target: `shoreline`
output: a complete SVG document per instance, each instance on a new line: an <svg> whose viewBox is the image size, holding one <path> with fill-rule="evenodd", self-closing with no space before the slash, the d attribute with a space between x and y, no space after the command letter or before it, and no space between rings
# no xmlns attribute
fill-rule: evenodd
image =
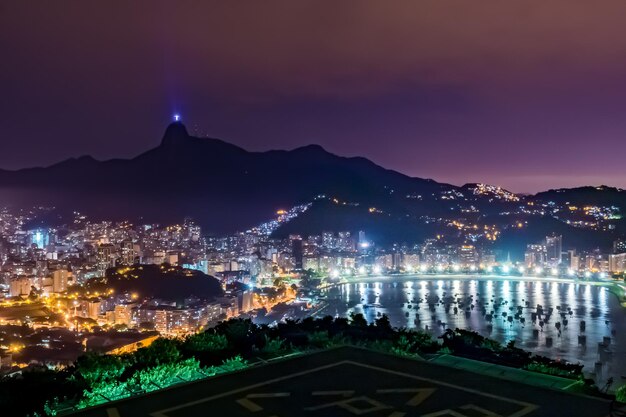
<svg viewBox="0 0 626 417"><path fill-rule="evenodd" d="M355 284L379 282L431 281L448 281L452 280L473 281L503 281L532 282L565 283L583 285L589 285L606 287L609 292L617 297L622 307L626 309L626 289L623 284L613 281L584 281L573 278L553 277L523 276L506 275L508 276L496 275L447 274L401 274L396 275L379 275L357 276L335 282L328 282L320 286L318 289L323 290L347 284Z"/></svg>
<svg viewBox="0 0 626 417"><path fill-rule="evenodd" d="M337 282L328 282L320 286L318 289L323 290L347 284L368 284L374 282L393 282L416 281L449 281L453 280L470 281L505 281L528 282L554 282L565 284L592 285L602 287L606 287L608 291L616 297L622 308L626 308L626 283L615 281L585 281L574 278L554 277L541 277L529 275L518 276L514 275L482 275L460 274L403 274L401 275L378 275L356 276L349 279L343 279ZM323 280L329 278L324 276Z"/></svg>

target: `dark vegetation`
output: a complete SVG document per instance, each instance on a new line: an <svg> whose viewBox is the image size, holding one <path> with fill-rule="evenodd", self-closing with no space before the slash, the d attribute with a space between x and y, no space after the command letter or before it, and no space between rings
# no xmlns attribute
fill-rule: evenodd
<svg viewBox="0 0 626 417"><path fill-rule="evenodd" d="M512 342L505 346L471 331L457 329L444 332L441 343L425 332L392 328L386 315L381 317L370 325L361 314L355 314L348 319L327 317L320 319L307 318L301 321L288 321L273 327L255 325L250 320L236 319L222 322L215 327L183 339L158 339L152 344L133 353L117 356L89 353L78 359L74 366L58 371L37 368L26 370L20 375L0 380L0 410L12 410L8 415L51 415L155 390L184 381L189 381L243 368L255 361L339 345L350 344L408 357L441 353L447 353L493 363L555 375L585 382L590 390L594 381L583 381L581 365L571 364L536 356L515 347Z"/></svg>
<svg viewBox="0 0 626 417"><path fill-rule="evenodd" d="M107 270L104 279L94 279L88 283L87 289L105 291L112 288L116 293L137 293L141 298L148 297L161 298L171 300L181 300L192 295L200 298L209 299L222 295L223 291L218 280L213 277L196 270L185 269L181 267L167 264L155 265L145 265L141 264L127 267L111 268Z"/></svg>

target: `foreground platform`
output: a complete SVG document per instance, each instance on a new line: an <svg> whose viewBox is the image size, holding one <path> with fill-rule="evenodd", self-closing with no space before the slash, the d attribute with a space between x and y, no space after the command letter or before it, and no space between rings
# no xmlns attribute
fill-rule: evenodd
<svg viewBox="0 0 626 417"><path fill-rule="evenodd" d="M83 417L204 417L208 416L277 417L301 416L322 417L364 416L369 417L507 417L538 416L599 417L608 416L610 404L607 400L571 394L559 390L534 386L477 374L427 362L397 357L352 347L342 347L313 354L298 356L250 368L243 371L183 385L81 411L71 415Z"/></svg>

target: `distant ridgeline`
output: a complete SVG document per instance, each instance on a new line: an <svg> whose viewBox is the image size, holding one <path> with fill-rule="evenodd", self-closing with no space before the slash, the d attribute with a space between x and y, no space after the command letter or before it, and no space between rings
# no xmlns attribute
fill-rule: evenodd
<svg viewBox="0 0 626 417"><path fill-rule="evenodd" d="M313 202L311 209L277 231L276 235L320 233L326 230L364 230L378 242L414 243L440 234L451 240L467 238L467 233L458 233L458 224L479 223L493 225L499 232L498 239L487 243L503 250L517 251L553 232L563 235L563 243L581 248L608 248L615 237L626 235L626 223L621 217L626 209L626 191L608 187L587 187L546 191L533 196L516 195L501 188L484 184L469 184L459 187L426 179L414 178L383 168L364 158L346 158L329 153L319 146L311 145L288 151L250 152L218 139L191 137L181 121L168 125L160 145L133 158L99 161L87 156L69 159L49 167L0 172L1 204L55 206L46 222L68 220L64 215L77 210L94 219L174 223L190 216L201 225L204 233L223 234L243 230L272 218L277 209Z"/></svg>

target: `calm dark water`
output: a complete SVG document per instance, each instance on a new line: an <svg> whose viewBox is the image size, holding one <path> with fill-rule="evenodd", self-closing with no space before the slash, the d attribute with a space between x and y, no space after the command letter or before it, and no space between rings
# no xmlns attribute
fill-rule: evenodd
<svg viewBox="0 0 626 417"><path fill-rule="evenodd" d="M345 284L327 289L328 306L321 311L320 315L348 316L352 312L363 313L369 322L386 313L394 327L418 328L439 336L446 327L470 329L503 343L515 340L516 346L545 356L585 364L584 372L601 383L611 376L615 381L614 387L624 383L622 376L626 377L626 325L625 312L614 295L605 288L586 284L554 282L494 280L397 280L392 277L378 282ZM533 314L538 312L537 305L542 305L544 313L533 322ZM606 337L610 337L611 341L606 348L597 346ZM540 327L540 323L551 310L548 320ZM496 311L491 321L484 315ZM580 326L581 320L585 322L584 332ZM579 335L585 336L586 340L579 340ZM560 332L556 326L556 322L560 322ZM508 317L517 315L511 322ZM553 341L550 347L549 338Z"/></svg>

